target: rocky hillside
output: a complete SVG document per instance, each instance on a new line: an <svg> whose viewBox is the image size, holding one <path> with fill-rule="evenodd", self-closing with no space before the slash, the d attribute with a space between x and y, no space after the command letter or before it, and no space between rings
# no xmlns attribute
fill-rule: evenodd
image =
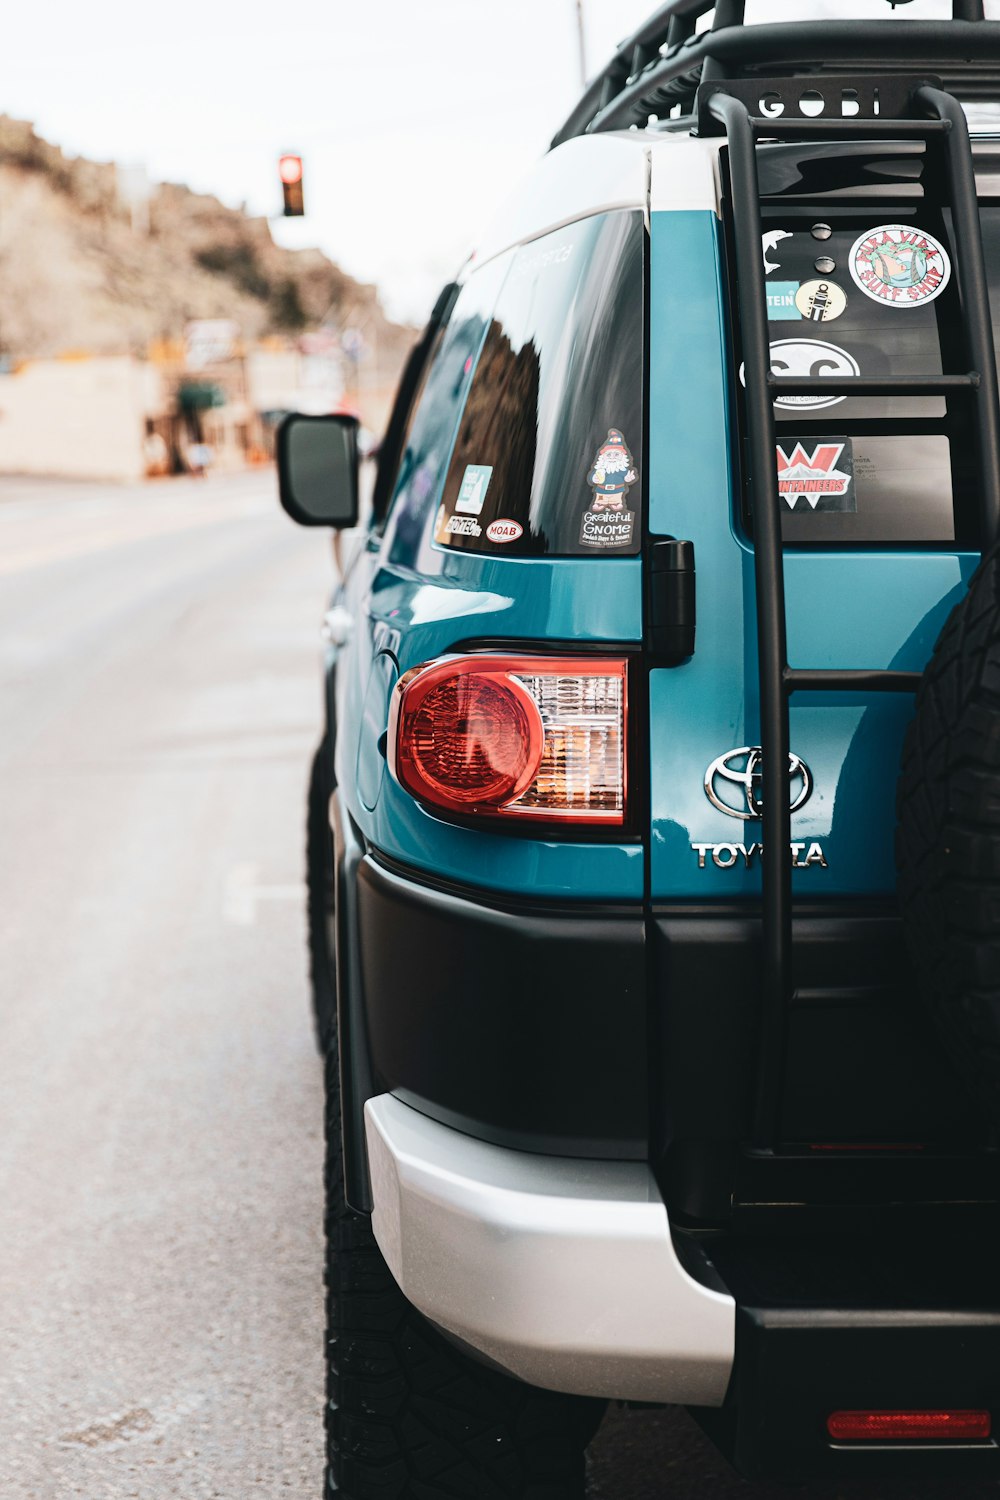
<svg viewBox="0 0 1000 1500"><path fill-rule="evenodd" d="M0 354L17 359L71 353L143 352L153 340L177 339L191 318L235 318L247 338L295 334L326 322L337 330L356 325L375 335L381 363L388 367L401 363L414 332L386 320L373 287L352 280L318 250L285 250L273 242L267 220L228 208L213 197L170 184L154 187L147 207L133 220L116 166L70 157L37 136L31 124L0 115Z"/></svg>

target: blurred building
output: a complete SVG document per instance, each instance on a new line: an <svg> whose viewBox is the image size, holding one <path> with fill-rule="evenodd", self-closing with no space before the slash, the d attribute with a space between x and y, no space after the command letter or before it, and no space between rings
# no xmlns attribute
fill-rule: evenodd
<svg viewBox="0 0 1000 1500"><path fill-rule="evenodd" d="M16 361L0 359L0 472L123 481L181 473L191 468L191 448L208 445L215 471L234 471L272 459L276 424L289 411L353 410L373 435L383 431L393 392L396 369L383 370L359 333L345 346L341 335L324 329L294 339L274 337L245 345L237 327L218 319L189 325L184 339L152 341L144 359L129 354L91 355L80 353Z"/></svg>

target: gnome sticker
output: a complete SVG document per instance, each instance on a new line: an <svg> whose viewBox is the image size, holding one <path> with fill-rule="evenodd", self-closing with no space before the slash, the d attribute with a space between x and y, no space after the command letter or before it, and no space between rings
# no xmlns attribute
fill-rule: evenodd
<svg viewBox="0 0 1000 1500"><path fill-rule="evenodd" d="M634 513L624 508L629 486L637 482L637 472L621 431L612 427L596 453L587 480L593 492L590 506L583 516L580 538L581 547L614 548L630 545L633 536Z"/></svg>

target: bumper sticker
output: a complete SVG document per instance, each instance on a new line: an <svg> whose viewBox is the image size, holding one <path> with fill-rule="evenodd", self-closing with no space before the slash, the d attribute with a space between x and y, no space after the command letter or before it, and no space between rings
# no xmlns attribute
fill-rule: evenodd
<svg viewBox="0 0 1000 1500"><path fill-rule="evenodd" d="M770 321L800 320L803 315L797 305L797 295L800 284L796 281L776 281L765 283L767 303L767 316Z"/></svg>
<svg viewBox="0 0 1000 1500"><path fill-rule="evenodd" d="M770 366L772 374L805 377L840 376L857 376L861 373L858 363L848 352L836 345L821 340L800 338L789 338L770 342ZM843 401L847 397L837 394L827 396L822 394L810 395L785 394L777 397L775 404L781 408L825 408ZM739 374L740 383L745 385L745 367L741 364Z"/></svg>
<svg viewBox="0 0 1000 1500"><path fill-rule="evenodd" d="M801 511L856 512L852 442L846 437L836 441L805 443L798 441L776 447L779 494L789 509Z"/></svg>
<svg viewBox="0 0 1000 1500"><path fill-rule="evenodd" d="M482 534L482 529L473 516L460 516L456 514L450 517L444 529L445 534L477 537Z"/></svg>
<svg viewBox="0 0 1000 1500"><path fill-rule="evenodd" d="M857 286L871 300L896 307L911 307L932 301L946 288L951 274L950 260L943 246L932 236L909 224L888 224L877 226L861 235L852 246L849 257L850 273Z"/></svg>
<svg viewBox="0 0 1000 1500"><path fill-rule="evenodd" d="M497 518L486 527L486 537L492 542L500 544L507 543L517 540L523 533L523 527L515 520L507 518Z"/></svg>
<svg viewBox="0 0 1000 1500"><path fill-rule="evenodd" d="M468 465L465 470L455 505L455 512L477 516L481 513L492 473L492 466Z"/></svg>
<svg viewBox="0 0 1000 1500"><path fill-rule="evenodd" d="M638 480L631 453L620 430L612 427L594 457L586 479L592 490L590 506L584 513L581 524L580 545L604 549L631 545L635 513L625 508L629 487Z"/></svg>
<svg viewBox="0 0 1000 1500"><path fill-rule="evenodd" d="M823 280L812 280L801 285L795 296L795 305L801 315L809 321L820 322L832 321L842 315L847 305L847 296L836 283Z"/></svg>
<svg viewBox="0 0 1000 1500"><path fill-rule="evenodd" d="M768 256L774 254L775 248L780 241L792 237L791 232L779 229L766 231L762 235L762 248L763 264L765 275L780 268L780 261L769 261Z"/></svg>

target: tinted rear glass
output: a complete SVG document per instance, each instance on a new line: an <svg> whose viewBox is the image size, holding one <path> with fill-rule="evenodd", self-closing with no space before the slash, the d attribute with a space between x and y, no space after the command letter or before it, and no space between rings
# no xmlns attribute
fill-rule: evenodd
<svg viewBox="0 0 1000 1500"><path fill-rule="evenodd" d="M438 505L460 411L468 391L472 371L488 327L494 302L510 259L502 256L473 275L460 294L447 324L440 333L430 357L413 408L397 472L387 526L385 546L390 562L427 567L427 558L423 556L430 510Z"/></svg>
<svg viewBox="0 0 1000 1500"><path fill-rule="evenodd" d="M555 554L611 556L638 552L641 540L639 471L642 450L644 229L641 213L616 212L578 222L519 248L507 272L481 351L456 438L435 527L434 541L450 548L512 556Z"/></svg>
<svg viewBox="0 0 1000 1500"><path fill-rule="evenodd" d="M965 372L969 359L962 342L950 216L922 191L919 197L880 203L835 201L763 205L764 253L772 368L777 374L903 376ZM968 396L949 397L784 397L774 407L784 536L791 544L976 544L975 462ZM993 305L1000 306L1000 208L984 203L982 221Z"/></svg>

